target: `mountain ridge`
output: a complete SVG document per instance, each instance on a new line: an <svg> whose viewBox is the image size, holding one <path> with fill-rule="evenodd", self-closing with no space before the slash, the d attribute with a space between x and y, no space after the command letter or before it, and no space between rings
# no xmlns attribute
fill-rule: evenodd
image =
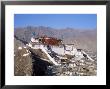
<svg viewBox="0 0 110 89"><path fill-rule="evenodd" d="M59 38L57 39L62 39L64 43L70 43L75 44L76 47L83 49L83 48L89 50L96 51L97 47L97 31L96 29L90 30L84 30L78 29L80 30L72 28L56 29L51 27L47 27L41 26L36 27L30 26L26 26L28 27L23 27L15 28L14 33L15 33L14 35L20 39L25 41L29 42L31 38L33 35L32 33L34 32L35 34L35 36L42 36L46 35L52 37Z"/></svg>

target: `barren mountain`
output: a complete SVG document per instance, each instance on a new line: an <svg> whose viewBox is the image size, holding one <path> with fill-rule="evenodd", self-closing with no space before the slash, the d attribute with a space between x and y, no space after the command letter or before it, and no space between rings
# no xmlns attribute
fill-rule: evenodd
<svg viewBox="0 0 110 89"><path fill-rule="evenodd" d="M96 29L90 30L85 30L70 28L60 29L56 29L48 27L41 26L37 27L28 26L28 27L15 28L14 37L14 72L15 76L37 76L46 75L46 76L50 75L63 76L67 75L70 76L70 75L77 76L93 76L97 74L96 69L97 71L97 31ZM81 60L77 60L76 61L77 57L65 55L67 56L56 55L60 52L57 52L54 54L55 59L61 63L63 65L59 66L56 66L47 61L47 58L49 61L49 59L44 52L40 49L33 49L29 47L25 47L27 46L25 44L29 43L31 38L33 35L34 32L36 37L46 35L50 37L55 37L63 40L63 43L68 44L74 44L74 46L78 49L82 49L94 60L93 62L85 58L81 58ZM53 54L51 51L50 55L53 56ZM60 51L61 54L61 49ZM65 58L66 56L66 60ZM58 59L59 57L59 61Z"/></svg>
<svg viewBox="0 0 110 89"><path fill-rule="evenodd" d="M71 43L75 45L75 47L88 50L91 51L92 51L96 52L97 50L96 51L97 47L97 31L96 29L90 30L85 30L70 28L60 29L56 29L54 28L41 26L37 27L27 26L29 27L19 28L15 28L15 35L17 38L27 42L29 42L31 37L32 37L32 33L35 32L35 35L38 36L42 36L46 35L52 37L54 37L62 39L64 43L70 44Z"/></svg>
<svg viewBox="0 0 110 89"><path fill-rule="evenodd" d="M35 45L35 47L34 48L28 45L25 45L15 38L15 47L16 51L14 51L14 72L15 76L95 76L97 73L97 61L96 54L91 52L87 54L82 50L82 51L74 48L74 50L70 52L65 50L65 53L63 47L52 47L51 50L46 48L46 46L42 45ZM55 63L55 62L59 64L57 66ZM60 49L60 53L59 51Z"/></svg>

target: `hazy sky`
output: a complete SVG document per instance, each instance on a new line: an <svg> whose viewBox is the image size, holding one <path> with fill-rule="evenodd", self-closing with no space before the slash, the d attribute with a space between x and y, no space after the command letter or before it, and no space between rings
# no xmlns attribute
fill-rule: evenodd
<svg viewBox="0 0 110 89"><path fill-rule="evenodd" d="M34 26L43 26L55 28L67 28L67 27L79 29L96 29L97 27L97 15L95 14L15 14L14 17L14 24L15 28L18 27Z"/></svg>

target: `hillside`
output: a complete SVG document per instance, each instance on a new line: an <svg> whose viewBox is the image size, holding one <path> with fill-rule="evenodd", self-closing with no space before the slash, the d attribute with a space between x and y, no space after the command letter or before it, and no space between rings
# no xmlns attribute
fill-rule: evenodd
<svg viewBox="0 0 110 89"><path fill-rule="evenodd" d="M74 45L78 48L85 49L87 50L96 52L97 50L96 51L97 47L97 30L93 29L94 30L80 30L79 28L79 30L72 28L56 29L50 27L46 27L42 26L37 27L27 26L29 27L19 28L15 28L15 36L24 41L29 42L31 37L32 37L32 33L35 32L36 36L40 36L44 35L42 36L46 35L51 37L55 37L58 38L63 39L63 42L69 44L67 43L71 44L69 43L76 44Z"/></svg>
<svg viewBox="0 0 110 89"><path fill-rule="evenodd" d="M29 45L24 45L26 46L19 46L15 52L14 55L14 72L15 76L96 76L97 74L97 64L96 55L94 59L93 54L91 56L89 52L90 58L83 50L79 50L73 47L74 49L71 51L67 51L70 50L71 50L70 45L67 46L69 46L68 50L65 50L65 52L63 47L55 47L57 46L51 47L51 51L50 49L47 49L47 46L41 45L35 45L35 47L33 47Z"/></svg>
<svg viewBox="0 0 110 89"><path fill-rule="evenodd" d="M93 76L97 75L97 30L93 29L94 30L84 30L69 28L60 29L56 29L49 27L40 26L38 27L33 27L29 26L27 27L15 28L14 37L14 72L15 76L51 76L49 75L56 76ZM58 63L62 64L58 66L54 65L47 55L42 49L37 48L27 47L26 43L27 44L30 43L30 40L33 35L34 32L36 37L37 37L46 35L50 37L54 37L57 38L62 39L64 44L74 44L74 46L78 51L78 49L82 49L82 53L83 51L85 52L94 60L92 61L82 55L80 51L76 53L79 53L75 56L76 55L62 55L63 53L62 47L59 48L53 47L51 53L49 50L49 54L52 58L54 60ZM46 49L48 48L43 47Z"/></svg>

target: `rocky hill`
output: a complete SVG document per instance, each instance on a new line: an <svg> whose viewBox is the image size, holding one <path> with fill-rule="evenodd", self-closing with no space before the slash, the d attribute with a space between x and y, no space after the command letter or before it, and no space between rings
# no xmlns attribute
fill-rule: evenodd
<svg viewBox="0 0 110 89"><path fill-rule="evenodd" d="M19 28L15 28L15 36L24 41L29 42L31 37L32 37L32 35L33 31L36 35L37 36L47 35L47 36L59 38L64 40L63 41L64 43L68 43L71 44L69 43L75 44L75 45L77 48L86 49L90 51L92 51L96 52L97 50L96 51L97 47L97 31L96 29L90 30L83 30L71 28L57 29L54 28L41 26L37 27L27 26L29 27Z"/></svg>
<svg viewBox="0 0 110 89"><path fill-rule="evenodd" d="M34 27L28 26L30 27L19 28L15 28L14 37L14 75L17 76L56 76L93 76L97 75L97 30L78 30L71 28L60 29L56 29L48 27L38 26L40 27ZM81 49L85 51L94 61L89 60L85 57L79 59L79 57L77 57L69 55L59 55L60 51L55 53L55 49L52 49L54 52L50 52L49 54L57 61L62 65L57 66L53 64L52 63L44 52L40 49L35 49L26 46L30 41L31 37L33 36L32 33L34 32L36 37L38 36L42 36L46 35L52 37L63 39L63 43L70 44L72 43L77 49Z"/></svg>
<svg viewBox="0 0 110 89"><path fill-rule="evenodd" d="M52 62L49 58L47 54L38 46L39 47L33 48L24 46L20 46L16 49L18 50L14 53L14 72L15 76L96 76L97 72L97 60L90 55L90 56L92 59L92 60L87 57L80 53L82 52L78 51L76 55L62 54L64 55L59 54L59 52L55 51L56 50L52 48L52 51L49 52L49 54L53 59L55 61L59 64L61 65L56 65L52 63ZM63 48L56 48L61 50Z"/></svg>

